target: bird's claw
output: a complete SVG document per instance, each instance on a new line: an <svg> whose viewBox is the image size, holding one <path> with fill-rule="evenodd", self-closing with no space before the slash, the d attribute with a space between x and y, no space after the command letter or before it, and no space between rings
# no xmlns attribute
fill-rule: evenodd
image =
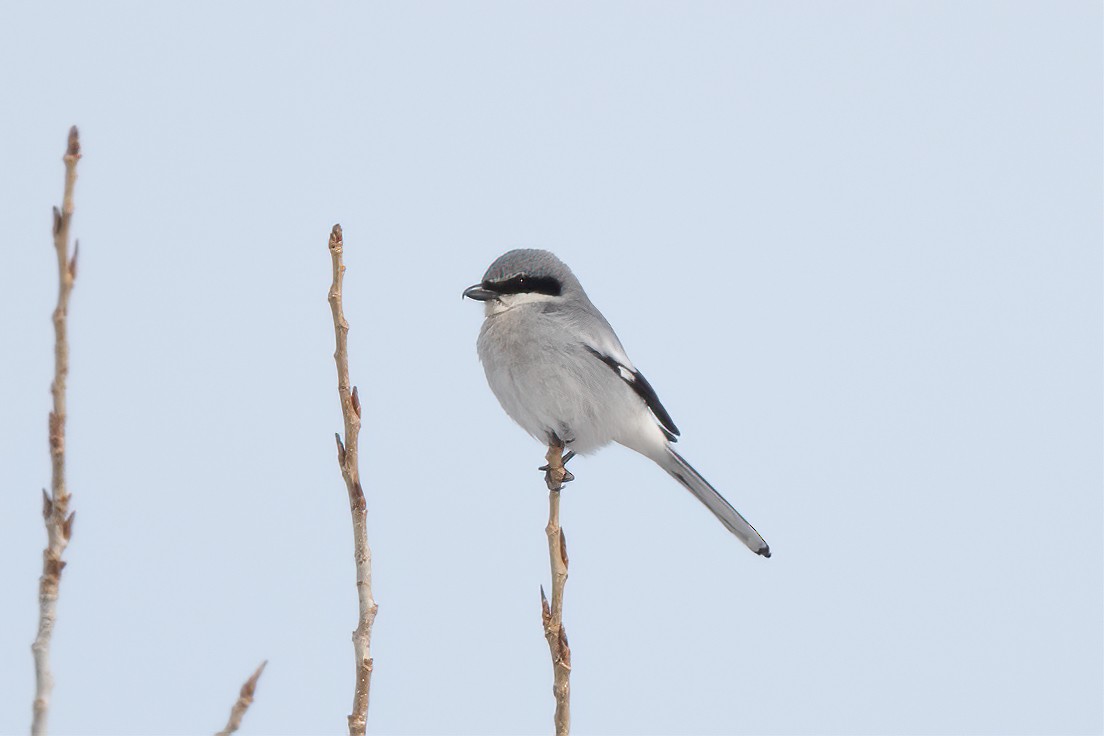
<svg viewBox="0 0 1104 736"><path fill-rule="evenodd" d="M552 477L552 470L550 466L546 464L538 468L539 471L545 472L546 480L551 481ZM569 471L563 468L563 474L562 483L566 483L575 479L574 475Z"/></svg>
<svg viewBox="0 0 1104 736"><path fill-rule="evenodd" d="M568 452L562 458L559 464L554 469L550 463L542 466L538 469L544 472L546 484L550 490L556 490L560 488L565 484L574 480L575 476L563 466L576 453Z"/></svg>
<svg viewBox="0 0 1104 736"><path fill-rule="evenodd" d="M566 470L565 464L577 453L571 450L564 452L567 444L554 435L549 444L548 452L545 457L548 462L538 469L544 471L546 484L549 490L553 492L561 490L563 485L575 479L574 475Z"/></svg>
<svg viewBox="0 0 1104 736"><path fill-rule="evenodd" d="M561 462L564 467L572 458L576 456L576 452L574 450L570 450L562 456ZM538 470L546 472L550 470L550 464L546 464L539 467ZM569 473L566 473L566 477L564 482L575 479L573 475Z"/></svg>
<svg viewBox="0 0 1104 736"><path fill-rule="evenodd" d="M563 473L557 484L553 469L546 465L539 469L545 471L545 478L546 484L551 489L557 488L575 479L573 474L562 468L559 469L559 473Z"/></svg>

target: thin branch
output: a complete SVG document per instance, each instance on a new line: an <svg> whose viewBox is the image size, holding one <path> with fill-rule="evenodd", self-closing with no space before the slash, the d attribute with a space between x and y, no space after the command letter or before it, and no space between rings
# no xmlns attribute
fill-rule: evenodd
<svg viewBox="0 0 1104 736"><path fill-rule="evenodd" d="M67 319L69 299L76 275L77 255L69 256L69 233L73 210L73 193L77 176L76 167L81 155L78 129L74 126L69 131L67 147L63 160L65 167L65 181L61 211L54 207L52 229L58 264L59 285L57 304L53 314L55 334L55 373L51 388L53 406L48 423L52 473L51 490L49 496L43 488L43 513L48 540L43 556L43 569L39 589L40 616L37 635L32 647L36 677L36 691L33 707L32 735L39 736L46 733L50 702L54 683L49 660L51 640L55 622L61 572L66 564L62 557L70 539L75 513L69 513L70 496L66 487L65 464L66 384L69 368L69 349L67 337Z"/></svg>
<svg viewBox="0 0 1104 736"><path fill-rule="evenodd" d="M216 734L216 736L228 736L238 730L244 715L253 701L256 688L259 679L267 664L267 659L259 666L248 680L241 686L239 697L232 707L229 719L224 729Z"/></svg>
<svg viewBox="0 0 1104 736"><path fill-rule="evenodd" d="M570 687L571 653L563 621L563 594L568 575L568 557L565 537L559 522L560 493L564 483L574 478L564 467L563 447L550 444L546 457L548 464L541 469L546 470L546 482L549 489L549 519L546 529L549 550L552 582L552 598L550 604L541 586L542 618L545 636L550 650L554 674L553 693L556 704L554 719L555 732L557 736L567 736L570 729Z"/></svg>
<svg viewBox="0 0 1104 736"><path fill-rule="evenodd" d="M333 271L333 278L328 297L332 312L336 339L335 360L337 368L339 397L344 418L345 441L335 434L340 468L347 488L352 518L359 612L358 625L352 635L356 668L356 680L352 712L348 717L349 733L354 736L365 735L370 684L373 667L370 645L372 628L378 608L372 594L371 553L367 539L365 498L359 477L358 458L358 438L361 422L361 407L356 387L350 387L347 346L348 324L343 315L342 302L342 285L344 272L342 231L340 225L334 225L329 240Z"/></svg>

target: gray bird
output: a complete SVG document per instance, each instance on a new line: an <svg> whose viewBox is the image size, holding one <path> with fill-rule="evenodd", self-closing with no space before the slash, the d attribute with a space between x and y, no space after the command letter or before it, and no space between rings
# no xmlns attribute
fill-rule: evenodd
<svg viewBox="0 0 1104 736"><path fill-rule="evenodd" d="M570 269L550 251L520 248L503 254L491 264L480 283L465 290L463 296L485 303L485 317L476 346L490 386L506 413L539 442L567 447L571 454L591 454L613 441L652 459L701 501L725 526L759 556L770 557L770 548L754 528L671 446L680 433L650 384L633 365L609 323L595 307Z"/></svg>

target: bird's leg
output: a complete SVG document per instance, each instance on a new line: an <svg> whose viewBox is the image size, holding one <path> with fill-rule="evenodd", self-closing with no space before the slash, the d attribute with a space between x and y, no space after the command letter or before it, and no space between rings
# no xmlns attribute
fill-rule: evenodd
<svg viewBox="0 0 1104 736"><path fill-rule="evenodd" d="M538 469L544 471L546 483L550 491L559 491L565 483L572 481L575 477L563 466L576 454L572 451L563 454L564 444L556 438L550 444L546 456L547 464Z"/></svg>

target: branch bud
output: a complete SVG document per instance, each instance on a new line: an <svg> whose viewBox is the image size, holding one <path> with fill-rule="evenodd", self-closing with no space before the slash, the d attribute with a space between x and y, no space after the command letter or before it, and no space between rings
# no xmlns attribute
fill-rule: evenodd
<svg viewBox="0 0 1104 736"><path fill-rule="evenodd" d="M341 439L340 434L335 432L335 439L338 453L339 465L344 469L346 455L346 451Z"/></svg>
<svg viewBox="0 0 1104 736"><path fill-rule="evenodd" d="M78 127L74 125L70 127L68 138L66 156L80 156L81 152Z"/></svg>

